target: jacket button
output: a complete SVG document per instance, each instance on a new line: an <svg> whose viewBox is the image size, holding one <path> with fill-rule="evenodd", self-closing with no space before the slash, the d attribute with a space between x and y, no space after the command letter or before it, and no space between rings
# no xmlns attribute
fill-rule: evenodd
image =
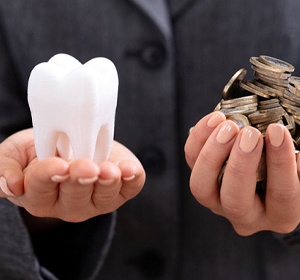
<svg viewBox="0 0 300 280"><path fill-rule="evenodd" d="M166 168L166 160L163 152L159 149L155 147L149 147L142 149L138 154L137 152L137 156L141 162L147 174L154 176L157 176L163 174Z"/></svg>
<svg viewBox="0 0 300 280"><path fill-rule="evenodd" d="M142 64L149 68L153 69L157 69L162 67L163 66L166 59L166 50L163 44L157 42L153 42L145 45L142 49L140 53L140 59Z"/></svg>

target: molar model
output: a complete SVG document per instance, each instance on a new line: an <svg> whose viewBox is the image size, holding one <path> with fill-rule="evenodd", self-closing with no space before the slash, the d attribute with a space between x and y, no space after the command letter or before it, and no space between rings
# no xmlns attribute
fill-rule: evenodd
<svg viewBox="0 0 300 280"><path fill-rule="evenodd" d="M34 67L30 75L28 83L28 101L31 111L33 124L35 145L37 156L40 160L53 156L58 152L59 156L67 160L73 159L86 158L91 159L98 163L107 159L110 152L113 140L115 116L115 112L117 103L118 85L118 75L114 64L108 59L101 57L92 59L84 64L82 64L76 59L66 54L57 54L51 58L48 62L41 63Z"/></svg>

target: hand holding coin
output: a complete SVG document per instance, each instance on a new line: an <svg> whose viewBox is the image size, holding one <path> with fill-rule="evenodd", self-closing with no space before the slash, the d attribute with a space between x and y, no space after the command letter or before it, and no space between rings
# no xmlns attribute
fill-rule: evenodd
<svg viewBox="0 0 300 280"><path fill-rule="evenodd" d="M253 81L244 82L245 73L242 69L238 71L225 87L222 93L222 99L212 113L204 117L195 125L188 138L185 147L186 159L192 171L190 181L191 190L198 202L216 214L223 216L231 222L236 232L242 235L250 235L258 231L269 230L281 233L285 233L293 231L300 221L300 188L298 175L300 166L295 156L295 151L298 147L298 138L299 132L297 116L297 111L292 107L300 107L300 102L297 104L297 96L299 87L297 78L292 78L291 73L294 69L289 64L271 57L263 56L258 59L262 65L266 59L265 68L254 72L262 74ZM273 73L284 73L278 78L274 77ZM280 79L274 84L270 81ZM290 105L290 101L296 102Z"/></svg>

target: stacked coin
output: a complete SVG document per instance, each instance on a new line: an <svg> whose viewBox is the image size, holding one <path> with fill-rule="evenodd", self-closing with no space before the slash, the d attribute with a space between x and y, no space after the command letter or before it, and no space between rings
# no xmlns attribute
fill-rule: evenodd
<svg viewBox="0 0 300 280"><path fill-rule="evenodd" d="M265 84L273 88L281 90L288 87L291 74L295 69L292 65L286 62L269 56L262 55L258 57L251 57L250 60L254 74L257 78Z"/></svg>
<svg viewBox="0 0 300 280"><path fill-rule="evenodd" d="M295 129L295 125L293 117L288 114L283 108L279 102L278 98L270 98L272 99L263 100L259 101L258 110L247 117L250 119L251 124L255 127L264 135L269 124L274 123L279 123L285 125L292 135L294 135Z"/></svg>
<svg viewBox="0 0 300 280"><path fill-rule="evenodd" d="M289 84L283 95L284 96L280 96L281 105L285 108L286 111L292 115L295 121L299 126L300 124L300 78L298 77L292 76L291 75Z"/></svg>
<svg viewBox="0 0 300 280"><path fill-rule="evenodd" d="M221 108L220 111L222 111L226 116L230 116L236 114L243 114L247 116L248 115L257 111L258 101L257 96L253 95L249 95L251 96L247 96L235 98L227 100L222 99L220 103Z"/></svg>
<svg viewBox="0 0 300 280"><path fill-rule="evenodd" d="M296 149L300 148L300 78L295 76L291 76L295 69L293 65L279 59L264 55L257 57L251 57L250 62L254 71L254 79L250 81L244 81L247 71L243 68L237 71L225 86L222 92L222 98L215 109L224 113L227 118L236 122L240 128L251 125L255 127L264 135L269 124L274 123L279 123L285 125L288 129L293 137ZM257 172L257 181L262 185L266 185L266 174L265 157L263 153ZM226 161L218 177L218 183L221 184L224 171L226 166Z"/></svg>

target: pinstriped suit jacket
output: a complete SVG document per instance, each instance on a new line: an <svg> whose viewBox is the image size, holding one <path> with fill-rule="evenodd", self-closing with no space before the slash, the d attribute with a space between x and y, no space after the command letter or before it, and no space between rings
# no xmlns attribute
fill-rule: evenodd
<svg viewBox="0 0 300 280"><path fill-rule="evenodd" d="M42 235L28 234L17 208L5 200L0 200L0 230L2 245L0 252L0 279L53 279L67 275L67 279L270 279L298 279L300 275L300 255L297 249L297 236L276 236L268 232L262 232L246 238L238 236L227 221L211 213L198 204L191 195L188 186L189 171L184 161L183 148L189 127L195 124L199 118L212 111L219 100L224 85L239 68L244 67L251 71L248 60L252 56L267 54L283 59L293 64L300 72L300 42L298 17L300 9L300 2L295 0L251 1L230 1L184 0L180 1L148 0L62 0L16 0L8 2L0 1L0 105L0 131L2 138L20 129L32 126L26 98L26 86L31 69L37 64L60 52L69 53L84 62L93 57L104 56L114 61L118 70L120 81L115 138L125 144L138 155L145 167L148 176L145 188L139 196L122 207L118 212L115 232L113 214L100 217L75 225L66 224L61 230ZM113 231L114 237L107 258L105 258Z"/></svg>

